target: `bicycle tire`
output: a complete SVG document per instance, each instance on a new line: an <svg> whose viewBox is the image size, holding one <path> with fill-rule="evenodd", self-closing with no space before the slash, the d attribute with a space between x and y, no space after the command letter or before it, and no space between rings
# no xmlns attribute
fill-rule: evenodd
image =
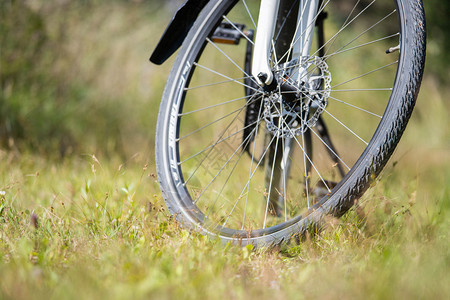
<svg viewBox="0 0 450 300"><path fill-rule="evenodd" d="M266 219L262 228L229 228L220 224L223 220L223 215L215 220L203 211L215 206L230 177L225 182L214 203L200 210L196 203L196 192L194 187L188 188L189 174L195 173L201 164L194 171L181 168L183 163L180 157L180 130L187 126L196 126L196 124L182 123L183 110L194 72L202 66L197 63L207 46L211 47L211 43L207 41L228 12L235 6L238 1L219 0L212 1L207 5L190 31L176 59L163 95L158 117L156 135L156 163L159 182L162 194L170 211L184 226L212 236L217 236L225 242L241 244L266 245L276 244L304 234L308 228L318 226L326 215L341 216L348 211L383 169L398 143L410 117L418 94L423 73L425 57L425 17L421 1L398 0L394 1L400 32L399 37L400 47L393 85L383 115L371 138L348 172L327 194L323 195L304 212L266 228ZM211 151L211 145L200 151ZM196 133L205 127L198 125ZM250 194L250 183L248 183L248 192ZM250 166L250 174L254 170ZM193 147L191 144L183 147Z"/></svg>

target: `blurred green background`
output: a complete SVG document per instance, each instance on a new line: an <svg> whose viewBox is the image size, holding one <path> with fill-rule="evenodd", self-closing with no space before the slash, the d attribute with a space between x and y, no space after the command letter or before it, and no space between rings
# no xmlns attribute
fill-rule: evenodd
<svg viewBox="0 0 450 300"><path fill-rule="evenodd" d="M160 97L171 65L170 61L162 66L155 66L148 62L148 58L180 0L124 1L67 1L61 0L33 1L1 0L0 30L1 34L0 101L0 149L36 152L58 157L76 153L95 153L99 155L117 154L126 157L138 151L153 151L154 133ZM419 103L426 101L432 96L448 112L448 104L445 100L449 82L449 27L448 14L450 5L448 1L426 0L425 4L427 12L428 44L427 69ZM431 114L431 110L424 108L423 114Z"/></svg>
<svg viewBox="0 0 450 300"><path fill-rule="evenodd" d="M1 0L0 30L1 34L0 101L0 147L7 150L30 151L52 156L64 156L75 153L95 153L99 155L118 154L122 156L152 147L159 101L170 65L159 67L151 65L148 58L177 3L168 1L10 1Z"/></svg>

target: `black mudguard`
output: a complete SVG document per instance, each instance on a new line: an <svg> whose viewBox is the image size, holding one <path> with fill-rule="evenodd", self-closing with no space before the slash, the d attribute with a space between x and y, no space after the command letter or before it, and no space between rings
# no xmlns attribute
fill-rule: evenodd
<svg viewBox="0 0 450 300"><path fill-rule="evenodd" d="M175 14L165 31L153 52L150 58L150 61L159 65L166 61L182 44L189 31L203 8L205 7L209 0L187 0L178 10Z"/></svg>

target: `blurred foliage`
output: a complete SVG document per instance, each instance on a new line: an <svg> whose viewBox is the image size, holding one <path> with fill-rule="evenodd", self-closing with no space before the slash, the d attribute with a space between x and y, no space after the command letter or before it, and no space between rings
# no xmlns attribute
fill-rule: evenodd
<svg viewBox="0 0 450 300"><path fill-rule="evenodd" d="M149 82L143 83L143 71L142 66L150 66L147 60L152 45L142 43L151 33L152 20L148 17L151 11L161 8L162 2L144 3L140 1L44 1L9 1L1 0L0 35L1 42L0 95L0 147L19 150L30 148L34 151L63 155L76 151L82 151L124 154L126 145L135 143L137 139L153 138L153 134L148 134L148 126L154 123L153 117L148 116L155 104L150 102L149 92L141 93L136 83L149 86ZM134 36L137 47L125 40ZM134 106L129 104L131 100L139 100ZM127 66L135 65L134 69L127 70ZM156 88L161 91L161 86L156 83ZM160 96L155 94L155 101Z"/></svg>
<svg viewBox="0 0 450 300"><path fill-rule="evenodd" d="M20 96L16 92L21 88L17 85L26 85L35 79L40 75L33 64L40 61L42 51L48 39L42 17L33 11L21 1L7 3L2 0L0 26L1 52L0 61L1 65L0 72L0 83L2 91L1 95L0 114L1 125L0 128L0 139L3 143L9 137L13 137L21 138L25 136L22 116L19 111L21 110ZM9 101L16 97L17 101Z"/></svg>
<svg viewBox="0 0 450 300"><path fill-rule="evenodd" d="M0 34L2 49L2 54L0 58L1 66L1 73L0 82L3 89L10 82L17 82L21 76L31 80L32 74L30 73L33 69L31 62L40 61L40 53L48 39L43 19L39 14L34 12L26 5L22 1L19 1L9 4L2 3L2 17L0 21Z"/></svg>
<svg viewBox="0 0 450 300"><path fill-rule="evenodd" d="M428 70L437 75L442 83L448 85L449 81L448 74L449 76L450 58L449 52L450 46L450 21L449 17L450 13L450 1L430 0L426 0L424 3L426 13L427 29L427 36L428 40L427 49L427 64Z"/></svg>

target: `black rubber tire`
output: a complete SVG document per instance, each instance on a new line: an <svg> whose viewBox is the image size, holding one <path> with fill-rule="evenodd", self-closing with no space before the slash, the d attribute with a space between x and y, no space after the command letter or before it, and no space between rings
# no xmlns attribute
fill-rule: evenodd
<svg viewBox="0 0 450 300"><path fill-rule="evenodd" d="M202 233L220 237L225 242L241 244L266 245L277 244L303 234L312 226L319 224L327 214L339 217L346 213L366 190L374 179L383 169L399 141L411 115L419 90L424 68L426 36L425 31L425 21L422 0L396 0L398 16L402 30L401 39L402 48L394 86L384 115L366 149L340 183L334 187L332 193L322 198L306 213L281 224L267 228L250 232L229 229L218 226L213 228L195 208L187 190L182 186L183 176L179 166L175 164L178 154L177 143L174 139L179 125L171 126L170 111L181 110L183 100L181 87L190 80L190 75L193 68L191 62L195 60L203 47L204 36L207 36L236 1L226 0L212 1L207 5L190 31L178 55L168 79L160 107L156 135L156 163L159 182L163 196L171 213L185 226Z"/></svg>

